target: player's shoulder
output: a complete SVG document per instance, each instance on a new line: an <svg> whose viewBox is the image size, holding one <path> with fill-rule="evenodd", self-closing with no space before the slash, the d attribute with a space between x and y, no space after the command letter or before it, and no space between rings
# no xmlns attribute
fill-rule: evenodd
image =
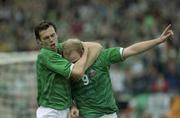
<svg viewBox="0 0 180 118"><path fill-rule="evenodd" d="M53 53L51 50L45 48L41 48L39 52L40 57L41 56L46 55L47 56Z"/></svg>
<svg viewBox="0 0 180 118"><path fill-rule="evenodd" d="M114 53L118 53L123 51L125 49L122 47L110 47L112 48L108 48L104 49L104 53L108 53L109 54Z"/></svg>
<svg viewBox="0 0 180 118"><path fill-rule="evenodd" d="M44 48L42 48L39 52L38 57L41 58L45 58L56 57L60 58L58 57L63 57L61 55L54 51Z"/></svg>
<svg viewBox="0 0 180 118"><path fill-rule="evenodd" d="M111 53L115 51L119 51L120 48L118 47L113 47L109 48L106 48L102 49L101 54L107 55L105 54L110 53Z"/></svg>
<svg viewBox="0 0 180 118"><path fill-rule="evenodd" d="M119 56L120 55L121 56L123 52L123 49L125 48L119 47L110 47L112 48L107 48L102 50L101 55L101 57L107 58L106 57L108 58L112 56L112 55L115 56Z"/></svg>
<svg viewBox="0 0 180 118"><path fill-rule="evenodd" d="M104 59L106 54L107 54L106 51L107 51L104 47L99 54L98 58L96 59L99 60Z"/></svg>

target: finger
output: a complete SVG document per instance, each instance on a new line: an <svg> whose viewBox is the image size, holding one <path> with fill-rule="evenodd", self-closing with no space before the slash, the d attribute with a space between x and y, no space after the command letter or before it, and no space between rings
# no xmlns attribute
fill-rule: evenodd
<svg viewBox="0 0 180 118"><path fill-rule="evenodd" d="M167 32L167 34L170 33L172 38L174 34L175 33L171 30Z"/></svg>
<svg viewBox="0 0 180 118"><path fill-rule="evenodd" d="M77 118L79 116L78 112L74 112L74 114Z"/></svg>
<svg viewBox="0 0 180 118"><path fill-rule="evenodd" d="M74 112L73 113L74 116L78 116L80 114L76 111Z"/></svg>
<svg viewBox="0 0 180 118"><path fill-rule="evenodd" d="M77 115L72 115L71 113L71 118L75 118L76 116Z"/></svg>
<svg viewBox="0 0 180 118"><path fill-rule="evenodd" d="M171 26L171 24L169 24L165 29L162 34L163 35L168 31Z"/></svg>
<svg viewBox="0 0 180 118"><path fill-rule="evenodd" d="M71 112L71 116L74 116L74 112Z"/></svg>
<svg viewBox="0 0 180 118"><path fill-rule="evenodd" d="M170 32L173 37L174 33L171 29L169 32Z"/></svg>
<svg viewBox="0 0 180 118"><path fill-rule="evenodd" d="M171 25L170 23L165 29L164 31L168 31L170 29Z"/></svg>
<svg viewBox="0 0 180 118"><path fill-rule="evenodd" d="M167 34L163 36L163 39L166 39L170 37L171 35L171 33L167 33Z"/></svg>
<svg viewBox="0 0 180 118"><path fill-rule="evenodd" d="M79 112L77 112L76 115L76 117L79 117Z"/></svg>

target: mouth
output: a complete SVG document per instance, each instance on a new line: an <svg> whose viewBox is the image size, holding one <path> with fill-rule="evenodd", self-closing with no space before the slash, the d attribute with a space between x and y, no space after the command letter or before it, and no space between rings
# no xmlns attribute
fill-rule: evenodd
<svg viewBox="0 0 180 118"><path fill-rule="evenodd" d="M54 43L50 45L51 48L55 48L55 43Z"/></svg>

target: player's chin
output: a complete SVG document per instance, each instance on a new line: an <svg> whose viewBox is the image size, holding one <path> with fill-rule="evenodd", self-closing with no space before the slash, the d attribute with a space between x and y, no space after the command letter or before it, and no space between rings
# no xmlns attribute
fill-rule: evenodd
<svg viewBox="0 0 180 118"><path fill-rule="evenodd" d="M72 63L76 63L76 61L71 61Z"/></svg>
<svg viewBox="0 0 180 118"><path fill-rule="evenodd" d="M76 63L78 60L79 59L75 59L70 61L73 63Z"/></svg>

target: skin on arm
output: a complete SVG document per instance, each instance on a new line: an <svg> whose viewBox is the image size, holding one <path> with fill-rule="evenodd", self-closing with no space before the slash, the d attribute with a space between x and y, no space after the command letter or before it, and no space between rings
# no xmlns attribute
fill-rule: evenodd
<svg viewBox="0 0 180 118"><path fill-rule="evenodd" d="M76 39L68 39L68 40L64 42L63 47L63 54L64 58L68 59L70 62L74 63L74 67L72 71L72 76L70 76L74 79L78 79L81 78L88 67L92 65L98 56L102 48L102 46L100 44L91 42L81 42L80 40ZM84 55L88 56L85 58L84 58L85 56Z"/></svg>
<svg viewBox="0 0 180 118"><path fill-rule="evenodd" d="M161 36L155 39L150 40L137 43L134 44L124 49L123 54L123 58L125 58L125 59L131 56L139 54L148 50L166 41L171 37L174 35L172 30L170 30L171 25L168 25L161 35Z"/></svg>
<svg viewBox="0 0 180 118"><path fill-rule="evenodd" d="M99 55L102 49L102 47L99 43L91 42L83 42L84 45L85 43L88 47L88 58L87 58L85 70L93 64Z"/></svg>
<svg viewBox="0 0 180 118"><path fill-rule="evenodd" d="M84 52L79 60L75 63L74 64L72 71L71 77L74 79L77 79L82 78L82 77L84 74L86 67L86 63L88 55L88 49L86 45L87 44L83 44L84 50Z"/></svg>

